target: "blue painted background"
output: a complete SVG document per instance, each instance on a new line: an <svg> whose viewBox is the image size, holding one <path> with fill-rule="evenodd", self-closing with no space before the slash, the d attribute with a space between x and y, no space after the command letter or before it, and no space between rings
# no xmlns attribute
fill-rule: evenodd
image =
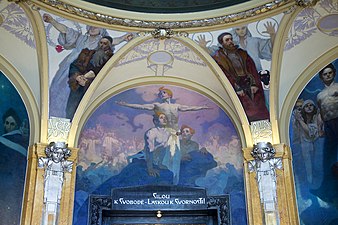
<svg viewBox="0 0 338 225"><path fill-rule="evenodd" d="M22 204L25 178L26 164L26 156L6 146L0 140L0 215L0 224L20 224L20 213ZM26 125L28 126L29 122L26 109L20 96L15 88L5 75L0 70L0 113L1 123L0 134L1 138L6 138L22 146L26 149L28 148L29 134L29 127L26 127L25 131L25 135L11 135L11 137L6 136L2 137L4 133L3 124L3 115L9 108L13 108L17 113L21 121L26 121Z"/></svg>
<svg viewBox="0 0 338 225"><path fill-rule="evenodd" d="M311 174L312 182L307 179L307 174L305 164L307 163L302 156L302 149L300 143L296 141L294 137L297 136L297 131L292 126L292 121L290 121L290 128L289 130L291 146L293 158L293 164L298 208L301 224L312 225L331 225L338 224L338 202L334 203L326 201L318 197L315 193L320 186L323 180L323 168L327 165L323 165L323 157L325 136L318 138L314 144L315 148L314 155L311 162L312 170ZM309 99L313 101L318 108L316 99L318 94L324 87L323 83L320 79L317 73L309 82L301 93L299 98L304 100ZM332 62L337 70L338 67L338 59ZM326 183L327 186L334 185L334 181L333 180ZM336 74L335 82L338 82L338 77ZM332 193L327 193L327 196L334 194ZM332 157L337 157L336 155L332 155Z"/></svg>
<svg viewBox="0 0 338 225"><path fill-rule="evenodd" d="M79 142L80 148L77 172L74 212L74 225L82 225L87 223L88 198L89 194L96 194L109 195L112 188L153 184L172 185L172 173L166 169L160 169L160 177L152 177L147 174L145 159L135 159L129 163L126 158L142 150L144 146L143 138L145 131L154 126L152 120L152 112L124 107L116 104L116 100L141 104L158 102L157 95L160 85L149 85L128 90L112 97L95 110L83 128ZM185 124L191 126L196 132L192 140L198 142L200 148L205 147L207 152L194 151L190 153L192 159L188 161L181 161L179 186L201 187L206 188L208 195L215 195L230 194L231 204L231 213L233 224L243 225L247 224L246 217L243 170L242 166L243 160L238 134L228 116L211 100L195 92L175 86L164 85L173 91L173 101L180 104L189 105L206 105L212 109L190 112L179 112L179 125ZM104 151L102 147L104 135L111 132L116 142L111 152Z"/></svg>

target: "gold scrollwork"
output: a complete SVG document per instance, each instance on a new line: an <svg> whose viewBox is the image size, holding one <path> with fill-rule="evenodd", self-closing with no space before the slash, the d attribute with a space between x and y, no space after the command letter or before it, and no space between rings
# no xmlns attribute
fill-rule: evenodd
<svg viewBox="0 0 338 225"><path fill-rule="evenodd" d="M296 0L296 4L299 6L304 7L312 7L316 5L319 0Z"/></svg>
<svg viewBox="0 0 338 225"><path fill-rule="evenodd" d="M159 29L159 28L168 29L181 29L211 26L230 23L265 13L286 5L293 1L289 0L276 0L263 4L251 9L232 14L228 14L223 16L219 16L210 18L205 18L196 20L182 21L154 21L138 20L126 18L120 18L111 16L96 12L91 11L57 0L36 0L42 3L62 11L81 17L102 22L114 25L131 27ZM14 1L21 1L19 0L11 0Z"/></svg>
<svg viewBox="0 0 338 225"><path fill-rule="evenodd" d="M174 36L174 31L170 29L166 29L158 28L151 32L151 33L154 38L161 39L166 39L170 38Z"/></svg>

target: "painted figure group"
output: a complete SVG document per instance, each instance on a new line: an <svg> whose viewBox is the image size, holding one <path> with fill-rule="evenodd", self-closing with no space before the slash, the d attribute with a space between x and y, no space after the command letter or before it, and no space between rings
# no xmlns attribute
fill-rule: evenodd
<svg viewBox="0 0 338 225"><path fill-rule="evenodd" d="M270 38L253 37L247 26L233 28L233 31L221 33L218 37L218 45L207 47L208 42L203 35L198 37L196 42L209 53L220 67L233 87L239 99L250 122L269 119L268 103L269 95L269 90L270 72L262 69L261 60L266 60L271 61L272 51L275 35L275 26L270 22L265 24L266 31L263 32L269 34Z"/></svg>
<svg viewBox="0 0 338 225"><path fill-rule="evenodd" d="M337 193L338 187L338 158L337 160L338 147L338 85L335 81L336 69L331 62L319 72L319 77L324 85L324 89L319 92L316 97L316 102L310 99L303 100L299 100L293 112L293 131L294 129L293 144L299 143L301 148L301 156L304 162L307 182L316 188L311 190L311 193L317 196L326 202L331 202L338 203Z"/></svg>
<svg viewBox="0 0 338 225"><path fill-rule="evenodd" d="M166 168L173 173L173 184L177 184L179 181L180 166L181 160L189 160L188 152L195 150L199 150L199 144L190 140L195 131L190 127L184 124L180 129L178 124L179 116L179 112L196 111L210 108L206 106L189 106L176 103L172 103L173 92L170 89L160 86L158 96L162 101L149 104L132 104L120 101L115 103L120 105L136 109L147 110L153 111L154 115L153 116L154 127L146 131L144 137L145 145L143 151L132 157L145 158L147 162L147 168L149 176L159 176L159 171L153 168L153 165L157 165L160 168ZM182 142L179 138L179 135L182 135Z"/></svg>
<svg viewBox="0 0 338 225"><path fill-rule="evenodd" d="M338 83L335 82L336 70L333 64L330 64L325 67L319 72L319 76L325 86L323 90L317 95L317 100L318 106L323 124L325 137L323 149L324 149L323 156L323 179L320 186L317 190L313 190L313 193L319 197L327 202L332 202L337 205L338 203L338 158L337 160L338 147Z"/></svg>
<svg viewBox="0 0 338 225"><path fill-rule="evenodd" d="M63 60L59 65L59 68L52 80L50 87L50 116L54 116L72 119L81 100L90 85L100 70L114 53L114 47L124 41L128 41L133 38L133 34L128 34L115 38L111 38L105 29L91 26L87 26L87 32L84 34L60 23L48 14L44 14L43 18L45 22L50 24L59 32L58 41L62 48L71 51ZM218 64L234 88L243 106L249 122L253 121L269 119L268 104L265 103L268 98L269 92L269 86L263 90L260 78L258 72L263 71L261 63L262 59L270 61L275 34L275 26L270 23L266 23L264 32L270 35L270 38L265 38L253 37L247 26L234 28L231 32L222 33L218 38L219 46L206 49L207 40L200 36L197 42L208 51Z"/></svg>
<svg viewBox="0 0 338 225"><path fill-rule="evenodd" d="M113 56L114 52L115 46L125 41L130 41L133 37L133 35L129 33L120 37L114 38L110 37L106 29L90 26L86 27L87 31L85 34L68 27L65 25L60 23L48 14L44 14L43 19L45 22L51 24L59 33L58 42L65 50L72 50L62 61L59 65L59 68L52 80L50 87L50 116L62 117L65 118L72 119L77 108L82 98L90 85L99 72L109 59Z"/></svg>

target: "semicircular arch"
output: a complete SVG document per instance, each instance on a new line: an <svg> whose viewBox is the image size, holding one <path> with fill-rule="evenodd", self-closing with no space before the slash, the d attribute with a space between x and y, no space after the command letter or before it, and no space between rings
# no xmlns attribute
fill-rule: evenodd
<svg viewBox="0 0 338 225"><path fill-rule="evenodd" d="M298 78L290 90L286 98L282 107L281 112L280 121L285 121L285 123L281 123L280 126L281 142L290 145L289 132L289 126L292 110L298 97L306 85L318 72L322 68L333 61L338 57L337 53L338 51L338 45L329 51L322 55L303 71L298 77Z"/></svg>
<svg viewBox="0 0 338 225"><path fill-rule="evenodd" d="M87 121L99 105L100 105L111 97L128 89L146 85L156 84L175 85L194 91L200 94L205 96L210 99L214 102L228 115L241 139L242 146L246 145L245 134L243 127L238 119L235 111L219 96L215 93L208 89L200 85L190 81L181 79L173 78L153 77L149 78L141 78L130 80L129 81L113 87L106 92L99 96L86 110L82 115L81 119L77 122L75 127L72 125L69 136L69 140L73 141L69 143L75 146L78 142L81 131Z"/></svg>
<svg viewBox="0 0 338 225"><path fill-rule="evenodd" d="M23 77L11 63L2 56L0 54L0 69L6 76L11 82L18 92L26 108L29 120L30 130L30 139L29 141L30 145L34 143L39 142L40 132L40 128L39 113L38 106L33 93L29 86L26 82Z"/></svg>
<svg viewBox="0 0 338 225"><path fill-rule="evenodd" d="M196 53L207 65L210 70L211 70L214 77L223 87L223 96L219 94L220 97L231 101L222 106L227 111L237 112L229 115L235 121L240 121L241 127L244 131L245 136L245 146L249 146L252 145L252 141L249 124L245 112L233 88L228 80L227 80L222 71L214 60L203 49L190 39L185 37L175 37L175 39L181 42ZM74 133L77 129L78 125L88 110L89 106L100 104L103 98L99 97L99 101L93 97L97 89L117 63L122 58L131 50L137 46L152 38L148 36L141 36L132 40L120 49L108 62L101 70L93 82L88 89L77 109L77 110L72 121L72 125L69 142L75 144L74 139L77 135ZM182 84L187 83L188 80L171 77L172 80L177 84L181 82ZM95 96L100 96L104 93L96 93ZM196 87L196 85L192 85L189 87ZM168 80L169 76L163 79ZM128 82L127 80L122 82ZM118 84L112 84L113 86ZM153 78L157 78L152 76L151 76Z"/></svg>

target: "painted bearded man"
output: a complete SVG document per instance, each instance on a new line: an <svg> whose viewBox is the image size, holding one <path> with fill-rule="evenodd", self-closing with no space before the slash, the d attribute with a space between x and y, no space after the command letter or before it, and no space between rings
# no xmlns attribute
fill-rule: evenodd
<svg viewBox="0 0 338 225"><path fill-rule="evenodd" d="M250 122L255 121L269 119L269 113L266 107L264 98L264 94L259 76L254 62L247 52L239 48L234 44L231 33L225 32L218 36L218 41L222 46L217 50L213 56L214 59L220 67L232 85L236 92L242 104L246 114Z"/></svg>
<svg viewBox="0 0 338 225"><path fill-rule="evenodd" d="M66 112L66 118L72 119L79 104L82 98L92 82L96 76L109 59L113 56L113 44L112 46L113 39L109 36L105 36L99 41L98 46L96 50L90 50L86 48L82 50L77 59L70 65L69 74L69 79L68 83L71 89L67 103Z"/></svg>

